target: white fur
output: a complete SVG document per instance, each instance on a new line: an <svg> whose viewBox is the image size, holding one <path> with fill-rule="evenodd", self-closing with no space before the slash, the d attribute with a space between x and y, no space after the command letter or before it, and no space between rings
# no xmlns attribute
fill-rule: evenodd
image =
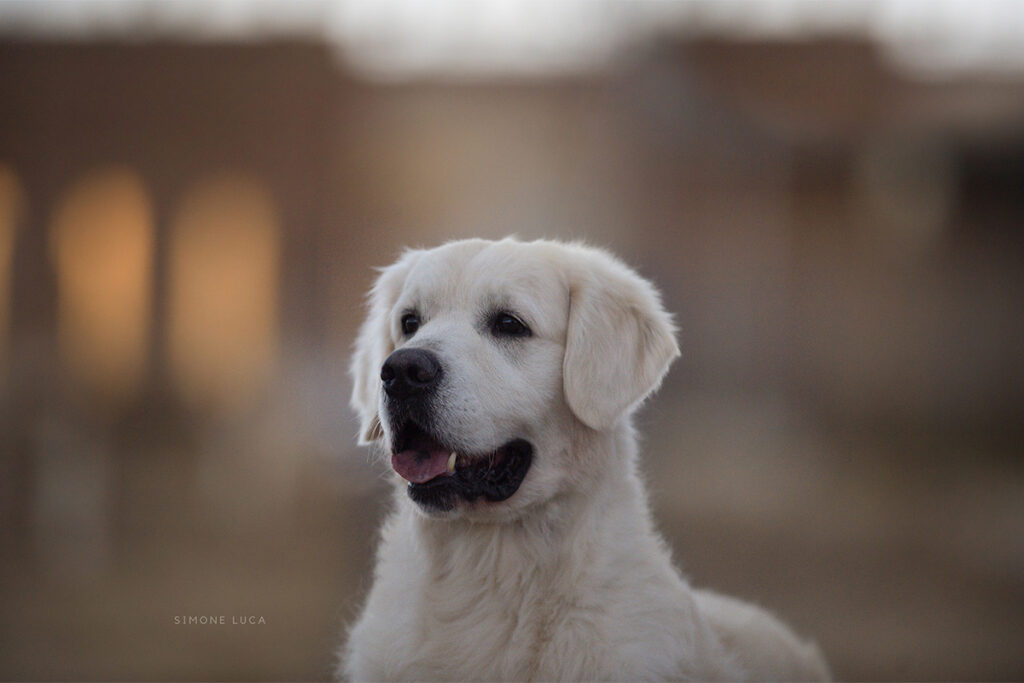
<svg viewBox="0 0 1024 683"><path fill-rule="evenodd" d="M382 272L371 293L369 315L359 335L353 362L353 405L361 419L360 442L379 441L387 453L393 436L385 414L378 372L388 353L399 347L427 348L441 359L446 379L438 417L438 433L462 452L487 452L514 438L528 439L535 449L533 464L519 490L506 501L463 503L446 514L427 514L409 499L397 474L395 505L383 528L373 588L342 652L342 675L353 680L803 680L828 678L826 665L814 646L802 642L768 613L739 601L691 588L672 564L668 550L654 530L640 478L630 413L659 383L678 352L672 324L652 286L607 253L575 243L462 240L428 251L410 251ZM516 312L533 331L529 338L498 341L480 326L481 316L496 307ZM412 307L422 315L420 329L409 339L402 337L399 320Z"/></svg>

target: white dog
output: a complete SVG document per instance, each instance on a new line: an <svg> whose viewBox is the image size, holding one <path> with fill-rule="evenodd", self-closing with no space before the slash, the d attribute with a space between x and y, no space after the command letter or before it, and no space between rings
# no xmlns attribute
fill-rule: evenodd
<svg viewBox="0 0 1024 683"><path fill-rule="evenodd" d="M353 405L361 417L361 443L379 441L387 451L399 485L395 506L383 529L373 588L342 652L342 675L354 680L652 680L825 679L829 674L821 655L766 612L737 600L691 588L677 570L651 522L637 464L631 413L658 385L678 352L672 323L652 286L607 253L575 243L462 240L430 250L411 250L382 272L371 292L369 313L358 337L353 364Z"/></svg>

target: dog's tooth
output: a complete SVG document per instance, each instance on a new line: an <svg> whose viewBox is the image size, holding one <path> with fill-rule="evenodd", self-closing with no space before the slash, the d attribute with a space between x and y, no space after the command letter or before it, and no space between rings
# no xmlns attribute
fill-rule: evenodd
<svg viewBox="0 0 1024 683"><path fill-rule="evenodd" d="M452 451L448 459L447 464L447 470L449 474L454 473L457 456L457 452Z"/></svg>

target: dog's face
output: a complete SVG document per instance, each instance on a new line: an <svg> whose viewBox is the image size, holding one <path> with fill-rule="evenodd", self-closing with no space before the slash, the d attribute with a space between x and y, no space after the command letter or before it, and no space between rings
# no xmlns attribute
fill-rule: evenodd
<svg viewBox="0 0 1024 683"><path fill-rule="evenodd" d="M358 337L352 368L354 383L352 404L361 416L361 442L381 440L400 479L420 511L431 516L509 519L593 478L602 464L577 462L574 445L586 432L613 429L660 381L677 351L671 322L650 285L606 253L582 246L540 241L526 244L509 239L498 242L467 240L424 251L410 251L382 272L371 293L369 314Z"/></svg>

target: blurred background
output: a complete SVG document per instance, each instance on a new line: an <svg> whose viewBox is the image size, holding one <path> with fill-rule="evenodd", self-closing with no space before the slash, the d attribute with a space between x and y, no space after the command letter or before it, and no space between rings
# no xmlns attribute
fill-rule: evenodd
<svg viewBox="0 0 1024 683"><path fill-rule="evenodd" d="M356 421L348 409L347 358L375 266L386 265L406 246L428 246L466 235L577 238L610 248L658 284L680 325L683 356L639 419L656 520L691 580L766 605L821 644L839 679L1022 679L1024 660L1024 5L1015 0L765 1L320 0L285 3L232 0L0 2L0 672L0 679L316 680L331 676L335 649L368 588L376 527L387 506L387 473L354 444ZM224 617L226 624L176 624L189 616Z"/></svg>

